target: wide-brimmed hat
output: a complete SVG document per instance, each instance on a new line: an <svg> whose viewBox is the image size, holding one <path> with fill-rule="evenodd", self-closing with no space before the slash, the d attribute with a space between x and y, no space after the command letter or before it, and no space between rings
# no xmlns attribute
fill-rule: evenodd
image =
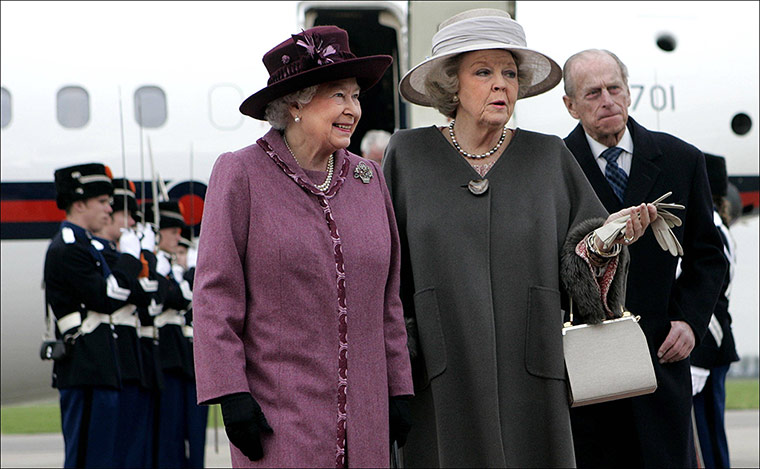
<svg viewBox="0 0 760 469"><path fill-rule="evenodd" d="M59 209L65 209L73 202L79 200L83 200L103 195L113 195L112 173L109 167L99 163L88 163L57 169L54 173L54 178L56 193L56 204Z"/></svg>
<svg viewBox="0 0 760 469"><path fill-rule="evenodd" d="M517 99L538 95L551 89L560 82L562 75L561 69L557 63L546 55L526 47L526 40L523 28L504 11L493 9L474 9L457 14L442 23L432 40L432 55L406 73L400 84L400 93L410 102L424 106L433 106L432 100L426 95L425 80L429 72L444 59L466 52L491 49L506 49L513 54L518 65L520 86Z"/></svg>
<svg viewBox="0 0 760 469"><path fill-rule="evenodd" d="M263 57L263 61L270 75L267 86L246 99L239 108L241 113L257 119L264 120L266 106L273 100L309 86L342 79L355 77L362 90L366 90L378 82L392 61L392 57L387 55L377 55L358 58L350 51L347 32L335 26L317 26L294 35L267 52Z"/></svg>

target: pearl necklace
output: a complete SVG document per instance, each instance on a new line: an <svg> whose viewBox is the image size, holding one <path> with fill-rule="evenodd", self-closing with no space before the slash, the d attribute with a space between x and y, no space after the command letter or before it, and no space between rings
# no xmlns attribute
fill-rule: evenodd
<svg viewBox="0 0 760 469"><path fill-rule="evenodd" d="M325 180L322 184L314 186L320 191L325 192L330 187L333 174L334 166L334 154L331 154L328 160L327 167L327 176ZM294 153L290 147L284 135L283 134L283 139L286 146L298 165L302 167L299 162Z"/></svg>
<svg viewBox="0 0 760 469"><path fill-rule="evenodd" d="M449 126L449 133L455 147L459 153L468 158L476 159L480 159L485 158L495 153L500 147L503 143L505 139L507 131L507 125L504 126L503 131L499 140L495 147L489 151L485 153L478 155L472 154L463 150L460 146L455 136L454 129L455 120L452 120Z"/></svg>

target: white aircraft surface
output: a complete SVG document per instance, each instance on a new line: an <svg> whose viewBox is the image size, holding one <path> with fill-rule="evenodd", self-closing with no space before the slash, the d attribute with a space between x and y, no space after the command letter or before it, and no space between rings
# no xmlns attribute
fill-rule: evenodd
<svg viewBox="0 0 760 469"><path fill-rule="evenodd" d="M398 129L446 122L437 112L407 104L398 97L397 82L404 73L430 53L430 39L439 22L457 12L479 6L506 7L526 29L528 45L553 57L561 65L574 52L590 47L611 49L628 65L633 102L630 114L646 127L675 134L706 152L726 156L730 180L740 189L748 214L733 226L739 249L739 261L731 305L738 352L757 368L758 344L758 68L758 2L430 2L380 1L300 2L203 2L1 2L0 7L2 103L0 232L2 405L56 397L51 385L51 363L39 360L39 345L45 329L45 310L42 282L44 255L64 213L55 207L54 169L70 165L97 161L109 165L115 177L127 176L138 184L138 198L151 199L150 154L157 172L167 181L170 197L179 199L185 209L186 221L198 231L207 181L218 154L252 144L269 126L237 112L242 99L265 86L268 75L261 61L264 53L292 33L316 24L336 24L349 30L352 50L359 56L386 52L396 59L382 83L362 97L363 117L350 149L356 153L362 134L372 128ZM564 137L576 125L562 105L562 85L544 95L517 103L514 125ZM122 165L122 118L125 161Z"/></svg>

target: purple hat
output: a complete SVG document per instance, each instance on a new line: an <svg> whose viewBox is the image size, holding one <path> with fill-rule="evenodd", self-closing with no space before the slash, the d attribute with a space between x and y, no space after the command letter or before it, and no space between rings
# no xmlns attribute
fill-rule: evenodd
<svg viewBox="0 0 760 469"><path fill-rule="evenodd" d="M267 87L248 97L239 108L241 113L260 120L265 120L265 108L271 101L301 89L317 84L354 77L362 90L366 90L378 82L392 61L392 57L387 55L377 55L358 58L350 51L347 32L335 26L316 26L295 35L275 47L264 55L263 61L270 75Z"/></svg>

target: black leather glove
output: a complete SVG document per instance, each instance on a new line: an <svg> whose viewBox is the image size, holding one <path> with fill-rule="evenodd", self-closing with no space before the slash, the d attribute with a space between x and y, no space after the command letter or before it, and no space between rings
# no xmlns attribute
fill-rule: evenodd
<svg viewBox="0 0 760 469"><path fill-rule="evenodd" d="M269 434L273 432L256 400L248 393L241 392L225 396L218 399L220 403L226 432L230 442L236 446L240 451L252 461L259 460L264 456L260 437L262 432Z"/></svg>
<svg viewBox="0 0 760 469"><path fill-rule="evenodd" d="M412 396L393 396L389 398L389 421L390 443L397 442L399 448L403 447L406 442L407 436L411 428L411 416L408 399Z"/></svg>

